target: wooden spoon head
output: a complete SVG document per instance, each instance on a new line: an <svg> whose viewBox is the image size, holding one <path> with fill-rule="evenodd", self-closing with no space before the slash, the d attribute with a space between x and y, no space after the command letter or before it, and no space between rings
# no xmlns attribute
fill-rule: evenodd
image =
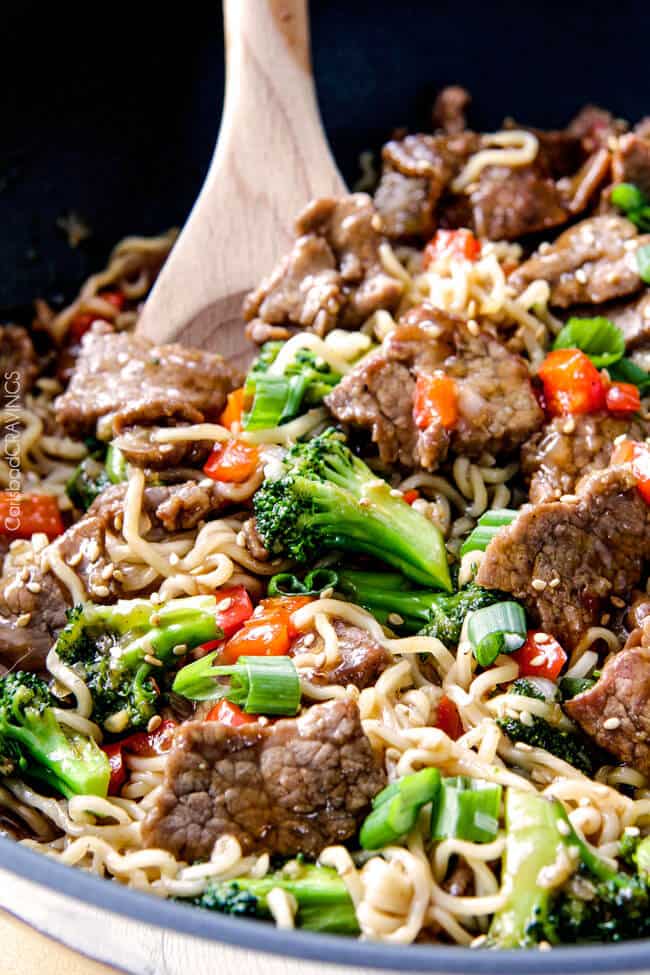
<svg viewBox="0 0 650 975"><path fill-rule="evenodd" d="M180 329L174 340L188 346L218 352L236 369L245 373L255 355L255 347L245 334L245 324L242 313L242 306L246 291L239 291L229 295L221 296L202 309Z"/></svg>

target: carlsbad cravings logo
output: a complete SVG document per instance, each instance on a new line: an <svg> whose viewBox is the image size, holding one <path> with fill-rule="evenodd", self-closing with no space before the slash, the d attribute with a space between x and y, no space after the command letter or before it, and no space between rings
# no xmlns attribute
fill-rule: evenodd
<svg viewBox="0 0 650 975"><path fill-rule="evenodd" d="M5 520L6 528L9 532L19 531L21 520L20 494L22 485L20 436L21 432L21 375L17 370L4 372L3 383L3 458L8 471L7 491L11 495L9 506Z"/></svg>

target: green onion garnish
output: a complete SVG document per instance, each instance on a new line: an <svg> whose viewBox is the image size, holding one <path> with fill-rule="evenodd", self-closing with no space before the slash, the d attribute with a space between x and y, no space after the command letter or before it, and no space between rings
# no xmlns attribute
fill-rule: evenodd
<svg viewBox="0 0 650 975"><path fill-rule="evenodd" d="M300 708L301 690L298 674L291 658L284 656L241 656L235 665L211 666L219 651L215 651L181 669L175 678L172 689L177 693L191 700L217 700L226 699L240 706L246 713L285 715L295 715ZM222 683L219 678L230 678L229 683Z"/></svg>
<svg viewBox="0 0 650 975"><path fill-rule="evenodd" d="M484 667L490 666L501 653L512 653L524 644L527 633L526 620L524 611L518 603L511 601L506 601L482 608L473 613L469 619L467 633L475 656L479 664Z"/></svg>
<svg viewBox="0 0 650 975"><path fill-rule="evenodd" d="M299 375L289 377L261 375L255 378L253 403L245 416L243 425L245 430L267 429L292 419L299 413L300 407L309 378Z"/></svg>
<svg viewBox="0 0 650 975"><path fill-rule="evenodd" d="M625 338L621 329L604 316L597 316L592 318L582 318L572 317L558 334L553 344L553 349L574 348L586 353L597 368L608 367L622 357L625 351Z"/></svg>
<svg viewBox="0 0 650 975"><path fill-rule="evenodd" d="M112 441L108 446L105 461L106 474L111 482L115 484L123 482L127 479L127 465L124 456L120 450Z"/></svg>
<svg viewBox="0 0 650 975"><path fill-rule="evenodd" d="M423 806L435 800L439 790L441 778L438 770L434 768L427 768L397 780L379 793L372 802L373 808L360 829L360 843L363 849L376 850L395 842L410 831L416 823L419 813Z"/></svg>
<svg viewBox="0 0 650 975"><path fill-rule="evenodd" d="M493 509L485 512L479 519L477 525L465 540L460 550L461 557L471 551L485 551L488 545L497 533L500 528L511 523L517 515L517 511L510 509Z"/></svg>
<svg viewBox="0 0 650 975"><path fill-rule="evenodd" d="M615 382L626 382L637 386L642 396L650 392L650 373L643 369L630 359L624 357L607 369L611 379Z"/></svg>
<svg viewBox="0 0 650 975"><path fill-rule="evenodd" d="M324 568L317 568L306 575L302 581L296 575L287 572L277 574L270 579L268 587L268 596L310 595L318 595L328 589L335 588L338 582L338 575L336 571Z"/></svg>
<svg viewBox="0 0 650 975"><path fill-rule="evenodd" d="M631 183L620 183L613 188L610 198L612 203L625 213L637 210L643 207L647 202L645 196L637 186Z"/></svg>
<svg viewBox="0 0 650 975"><path fill-rule="evenodd" d="M431 836L434 841L450 838L479 843L490 842L497 836L502 790L500 785L463 776L443 779L437 802L432 807Z"/></svg>
<svg viewBox="0 0 650 975"><path fill-rule="evenodd" d="M636 250L636 257L637 265L641 279L647 284L650 284L650 245L646 245Z"/></svg>

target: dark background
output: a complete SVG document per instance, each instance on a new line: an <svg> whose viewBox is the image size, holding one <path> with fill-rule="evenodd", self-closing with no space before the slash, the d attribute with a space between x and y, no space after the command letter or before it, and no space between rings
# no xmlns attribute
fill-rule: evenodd
<svg viewBox="0 0 650 975"><path fill-rule="evenodd" d="M71 296L86 275L101 266L114 242L129 233L152 234L183 222L201 185L216 139L223 89L222 27L219 1L178 5L117 0L108 5L5 0L0 16L0 318L25 309L37 294L56 301ZM650 111L650 16L647 5L637 2L567 4L446 0L312 0L312 44L319 99L327 133L345 178L351 183L358 177L358 153L379 146L394 126L428 127L433 94L446 83L461 82L474 92L477 127L496 127L505 114L539 126L560 126L588 99L634 120ZM92 237L72 251L55 221L74 210L92 227Z"/></svg>

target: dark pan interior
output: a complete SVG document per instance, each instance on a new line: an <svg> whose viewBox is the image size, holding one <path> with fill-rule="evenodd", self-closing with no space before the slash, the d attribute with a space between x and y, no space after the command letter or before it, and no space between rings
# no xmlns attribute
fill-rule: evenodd
<svg viewBox="0 0 650 975"><path fill-rule="evenodd" d="M101 265L112 245L125 234L158 232L185 219L205 173L215 140L223 90L223 35L217 2L194 2L181 11L176 6L116 1L106 8L22 0L2 5L0 79L0 321L15 312L24 317L37 294L57 303L69 298L87 274ZM379 146L394 126L428 126L432 95L443 85L458 81L474 91L476 126L496 127L506 113L524 122L551 127L563 124L582 103L592 100L634 120L649 112L647 6L627 0L570 4L549 0L532 6L509 0L488 3L477 0L312 0L313 51L319 98L328 136L347 181L355 181L359 152ZM310 958L421 971L630 971L645 967L649 949L643 944L574 949L514 956L423 947L393 948L275 930L246 923L246 942L253 947ZM0 865L92 903L199 936L242 943L242 922L159 902L77 873L0 839ZM92 237L72 251L56 221L74 210L92 229Z"/></svg>

